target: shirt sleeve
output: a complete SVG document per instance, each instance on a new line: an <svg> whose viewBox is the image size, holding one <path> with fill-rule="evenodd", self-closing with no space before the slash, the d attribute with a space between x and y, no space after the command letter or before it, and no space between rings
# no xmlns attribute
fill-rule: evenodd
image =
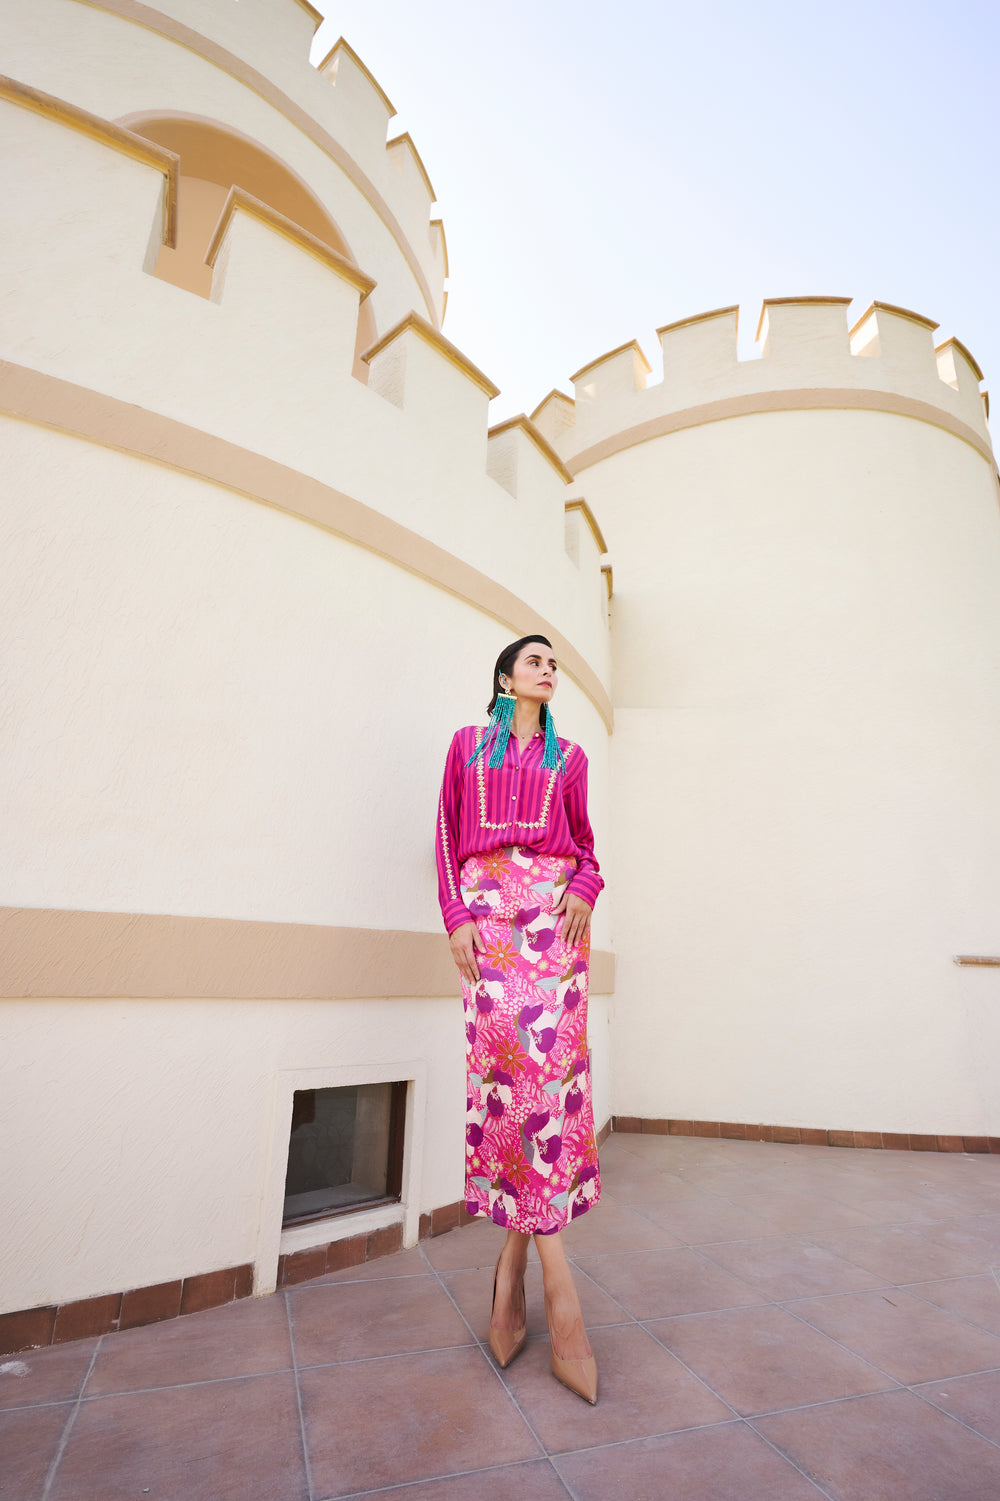
<svg viewBox="0 0 1000 1501"><path fill-rule="evenodd" d="M579 852L577 869L568 885L568 890L593 907L604 884L594 852L594 837L587 808L588 765L586 755L578 747L568 767L563 789L564 804L569 830Z"/></svg>
<svg viewBox="0 0 1000 1501"><path fill-rule="evenodd" d="M456 733L449 748L439 801L435 842L439 901L445 927L449 935L458 927L471 919L460 893L458 864L456 859L463 775L463 751L460 735Z"/></svg>

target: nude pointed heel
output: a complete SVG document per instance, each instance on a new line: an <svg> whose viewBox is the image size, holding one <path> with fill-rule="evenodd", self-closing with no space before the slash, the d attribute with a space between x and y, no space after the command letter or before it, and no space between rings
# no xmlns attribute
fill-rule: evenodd
<svg viewBox="0 0 1000 1501"><path fill-rule="evenodd" d="M488 1332L489 1346L500 1368L505 1370L523 1349L526 1343L526 1324L517 1329L495 1329L491 1323ZM494 1278L491 1317L495 1307L496 1287L500 1258L498 1257Z"/></svg>
<svg viewBox="0 0 1000 1501"><path fill-rule="evenodd" d="M598 1398L598 1375L596 1361L593 1355L585 1358L565 1359L557 1355L554 1348L548 1304L546 1301L546 1319L549 1331L552 1373L559 1382L592 1405L596 1405Z"/></svg>

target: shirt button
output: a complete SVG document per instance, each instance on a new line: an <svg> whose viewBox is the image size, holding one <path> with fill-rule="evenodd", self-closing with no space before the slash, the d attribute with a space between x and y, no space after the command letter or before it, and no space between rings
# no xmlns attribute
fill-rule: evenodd
<svg viewBox="0 0 1000 1501"><path fill-rule="evenodd" d="M511 801L516 800L516 794L512 794Z"/></svg>

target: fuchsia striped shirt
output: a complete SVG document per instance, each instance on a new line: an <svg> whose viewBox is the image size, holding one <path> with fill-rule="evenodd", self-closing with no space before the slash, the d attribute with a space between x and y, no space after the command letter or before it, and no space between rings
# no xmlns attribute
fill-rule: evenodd
<svg viewBox="0 0 1000 1501"><path fill-rule="evenodd" d="M543 769L544 736L538 733L521 752L515 735L511 734L501 768L488 768L489 748L469 768L465 766L483 733L482 727L468 726L456 732L449 748L438 811L436 850L440 906L448 934L471 918L460 893L459 876L462 863L472 855L512 845L547 855L573 857L578 863L568 889L593 907L604 884L593 852L594 838L587 810L587 758L579 746L560 738L566 771Z"/></svg>

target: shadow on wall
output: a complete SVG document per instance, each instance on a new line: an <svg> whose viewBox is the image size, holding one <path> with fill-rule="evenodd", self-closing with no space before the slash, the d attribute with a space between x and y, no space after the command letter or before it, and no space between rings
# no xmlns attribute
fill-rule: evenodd
<svg viewBox="0 0 1000 1501"><path fill-rule="evenodd" d="M237 185L352 262L358 264L337 225L303 179L279 158L251 138L209 119L180 113L142 113L125 116L117 124L175 153L179 158L177 247L162 246L153 272L158 278L208 299L212 292L213 268L206 263L206 255L231 187ZM361 305L352 374L367 385L368 367L360 355L376 341L377 331L371 306L366 300Z"/></svg>

